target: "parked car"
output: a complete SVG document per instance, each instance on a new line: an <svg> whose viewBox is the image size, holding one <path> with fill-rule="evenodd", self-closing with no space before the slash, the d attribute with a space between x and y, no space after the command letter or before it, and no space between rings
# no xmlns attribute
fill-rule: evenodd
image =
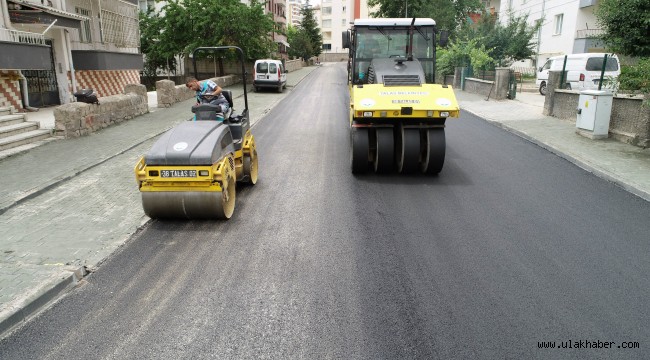
<svg viewBox="0 0 650 360"><path fill-rule="evenodd" d="M605 53L583 53L567 55L567 60L565 68L567 74L563 88L567 89L576 90L597 89L599 84ZM538 69L536 83L542 96L546 94L546 90L549 70L556 71L562 71L564 64L564 60L565 56L556 56L548 59L545 64ZM620 74L620 66L617 55L608 54L605 72L604 75L605 79L609 77L618 77Z"/></svg>
<svg viewBox="0 0 650 360"><path fill-rule="evenodd" d="M254 67L253 84L255 91L259 91L262 88L273 88L280 92L286 87L287 73L288 72L280 60L266 59L256 60Z"/></svg>

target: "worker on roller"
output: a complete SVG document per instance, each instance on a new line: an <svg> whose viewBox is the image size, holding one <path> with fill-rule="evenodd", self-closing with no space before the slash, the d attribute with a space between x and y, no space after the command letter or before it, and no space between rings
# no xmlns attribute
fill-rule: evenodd
<svg viewBox="0 0 650 360"><path fill-rule="evenodd" d="M195 78L191 77L186 83L186 87L195 91L197 100L197 105L204 103L206 103L218 106L219 110L217 112L217 120L223 121L224 115L228 110L229 106L228 102L222 93L222 88L212 80L207 80L200 82Z"/></svg>

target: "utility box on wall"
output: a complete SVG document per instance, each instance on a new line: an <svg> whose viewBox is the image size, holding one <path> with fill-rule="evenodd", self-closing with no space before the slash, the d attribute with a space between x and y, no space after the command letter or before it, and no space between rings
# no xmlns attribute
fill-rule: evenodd
<svg viewBox="0 0 650 360"><path fill-rule="evenodd" d="M585 90L580 93L577 111L576 132L584 136L594 139L603 139L608 137L609 125L612 110L613 94L607 91L591 90Z"/></svg>

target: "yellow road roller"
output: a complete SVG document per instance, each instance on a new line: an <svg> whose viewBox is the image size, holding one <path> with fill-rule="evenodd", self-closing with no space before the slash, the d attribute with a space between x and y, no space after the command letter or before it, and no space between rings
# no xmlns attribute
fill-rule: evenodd
<svg viewBox="0 0 650 360"><path fill-rule="evenodd" d="M238 115L233 109L232 93L225 89L223 93L231 108L222 118L216 116L220 109L217 105L203 103L192 107L193 117L169 130L157 140L147 154L140 158L135 167L136 180L140 190L145 214L152 218L217 219L228 219L234 214L236 195L236 183L240 182L254 185L258 179L258 159L255 141L250 129L246 84L244 80L244 99L245 109ZM244 54L241 48L230 46L204 47L195 49L193 53L195 76L197 76L196 59L202 52L236 51L242 66L242 74L246 74L244 63Z"/></svg>
<svg viewBox="0 0 650 360"><path fill-rule="evenodd" d="M427 18L385 18L381 19L356 19L351 30L343 32L343 47L349 49L348 70L348 81L350 93L351 171L356 174L364 173L371 169L380 174L396 170L401 173L422 172L428 174L438 174L443 168L446 144L445 137L445 121L451 117L459 117L460 109L451 86L435 84L436 34L440 35L440 45L445 46L447 35L446 31L438 31L434 20Z"/></svg>

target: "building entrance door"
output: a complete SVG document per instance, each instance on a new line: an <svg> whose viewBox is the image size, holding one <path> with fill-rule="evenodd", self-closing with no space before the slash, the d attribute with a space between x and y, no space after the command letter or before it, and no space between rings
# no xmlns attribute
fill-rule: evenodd
<svg viewBox="0 0 650 360"><path fill-rule="evenodd" d="M50 69L46 70L22 70L23 74L27 80L29 96L29 106L34 107L42 107L54 105L60 105L59 90L55 70L55 62L52 43L52 40L46 40L46 45L50 46Z"/></svg>

